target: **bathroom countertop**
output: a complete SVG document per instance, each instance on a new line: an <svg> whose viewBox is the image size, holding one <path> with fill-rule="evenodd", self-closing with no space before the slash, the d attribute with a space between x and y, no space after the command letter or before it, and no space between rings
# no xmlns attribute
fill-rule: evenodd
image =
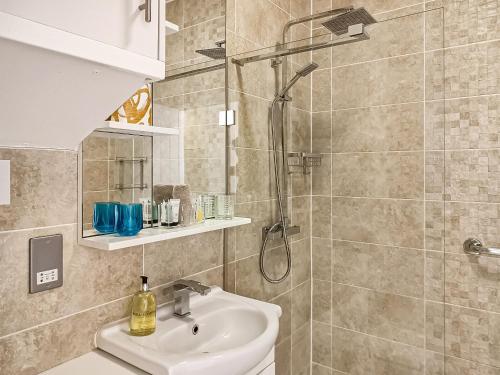
<svg viewBox="0 0 500 375"><path fill-rule="evenodd" d="M107 353L97 349L91 352L62 364L56 367L41 373L38 375L90 375L88 374L97 375L149 375L149 374L135 367L130 365Z"/></svg>

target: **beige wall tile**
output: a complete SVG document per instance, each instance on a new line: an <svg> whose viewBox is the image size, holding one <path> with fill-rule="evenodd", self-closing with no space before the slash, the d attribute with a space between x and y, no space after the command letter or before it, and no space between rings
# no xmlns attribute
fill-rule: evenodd
<svg viewBox="0 0 500 375"><path fill-rule="evenodd" d="M475 375L500 375L500 370L498 367L494 367L482 364L475 361L470 361L450 356L446 356L444 360L445 364L445 374Z"/></svg>
<svg viewBox="0 0 500 375"><path fill-rule="evenodd" d="M275 349L275 355L276 375L291 375L291 336L290 338L285 339L282 343L278 344Z"/></svg>
<svg viewBox="0 0 500 375"><path fill-rule="evenodd" d="M425 274L425 298L429 300L444 302L444 290L445 286L444 281L444 271L445 273L444 256L445 254L441 251L426 251L425 258L426 265Z"/></svg>
<svg viewBox="0 0 500 375"><path fill-rule="evenodd" d="M324 366L313 362L312 364L311 373L313 375L332 375L332 369L329 367ZM335 373L338 374L338 372Z"/></svg>
<svg viewBox="0 0 500 375"><path fill-rule="evenodd" d="M312 319L318 322L321 322L327 324L331 324L332 300L332 285L330 281L325 281L317 279L313 279L312 302Z"/></svg>
<svg viewBox="0 0 500 375"><path fill-rule="evenodd" d="M463 150L446 152L446 171L445 192L447 200L458 201L485 202L500 203L500 150L482 150L472 151Z"/></svg>
<svg viewBox="0 0 500 375"><path fill-rule="evenodd" d="M326 196L312 196L312 222L311 235L315 237L324 238L331 238L331 198Z"/></svg>
<svg viewBox="0 0 500 375"><path fill-rule="evenodd" d="M225 14L225 0L207 0L201 3L196 0L183 0L182 2L184 13L183 11L184 16L183 19L184 23L184 27L188 27L194 25L219 17L223 17Z"/></svg>
<svg viewBox="0 0 500 375"><path fill-rule="evenodd" d="M235 126L230 127L232 145L238 147L256 148L260 149L269 150L271 147L269 111L270 103L267 101L254 96L242 93L231 91L229 101L230 107L235 109L238 117Z"/></svg>
<svg viewBox="0 0 500 375"><path fill-rule="evenodd" d="M214 43L225 39L225 17L221 15L220 17L214 18L205 22L194 25L183 30L184 42L184 61L190 60L191 64L210 60L209 58L195 52L197 49L212 48L216 47Z"/></svg>
<svg viewBox="0 0 500 375"><path fill-rule="evenodd" d="M289 145L289 152L309 152L311 148L311 117L309 112L301 109L291 108L290 113L289 127L290 131L289 137L290 141Z"/></svg>
<svg viewBox="0 0 500 375"><path fill-rule="evenodd" d="M496 39L500 38L500 29L498 25L498 18L500 10L497 2L489 2L485 3L479 2L459 2L447 0L443 1L444 8L445 26L444 34L446 38L446 46L454 46Z"/></svg>
<svg viewBox="0 0 500 375"><path fill-rule="evenodd" d="M498 346L500 331L500 316L499 314L478 310L463 308L457 306L445 305L445 330L446 334L445 345L446 354L461 358L478 362L482 364L496 367L500 367L500 353Z"/></svg>
<svg viewBox="0 0 500 375"><path fill-rule="evenodd" d="M367 30L370 36L369 40L334 47L333 60L332 62L333 66L338 66L345 65L384 58L416 53L423 51L424 36L423 23L423 15L419 13L387 20L368 26ZM400 37L405 34L404 38Z"/></svg>
<svg viewBox="0 0 500 375"><path fill-rule="evenodd" d="M332 280L335 282L369 288L382 292L404 295L422 299L424 295L424 250L401 248L342 241L333 241L333 262L332 266L334 270Z"/></svg>
<svg viewBox="0 0 500 375"><path fill-rule="evenodd" d="M292 287L298 286L306 281L311 279L311 253L310 238L306 238L299 241L294 242L291 244L292 266Z"/></svg>
<svg viewBox="0 0 500 375"><path fill-rule="evenodd" d="M313 96L312 111L316 112L323 111L327 111L331 110L332 94L332 86L331 79L332 75L331 69L320 69L322 70L317 70L312 73L312 94Z"/></svg>
<svg viewBox="0 0 500 375"><path fill-rule="evenodd" d="M310 323L305 324L294 332L292 332L292 346L291 350L292 356L291 360L292 364L292 375L308 375L310 372L311 333Z"/></svg>
<svg viewBox="0 0 500 375"><path fill-rule="evenodd" d="M291 5L290 6L290 11L293 18L299 18L304 17L310 15L312 10L311 7L311 1L307 0L290 0Z"/></svg>
<svg viewBox="0 0 500 375"><path fill-rule="evenodd" d="M142 269L142 252L140 248L125 249L119 252L106 252L77 246L77 228L76 224L53 228L6 232L0 233L0 285L2 285L2 318L0 322L0 337L24 329L74 313L134 293L140 286L139 276ZM64 283L62 287L40 293L30 294L28 289L29 261L29 238L54 234L63 234Z"/></svg>
<svg viewBox="0 0 500 375"><path fill-rule="evenodd" d="M398 200L383 200L359 198L332 198L332 238L347 240L417 248L423 248L423 203L418 201Z"/></svg>
<svg viewBox="0 0 500 375"><path fill-rule="evenodd" d="M465 98L446 101L445 109L446 111L446 149L465 149L488 148L496 148L500 147L500 138L498 134L500 127L500 96L484 96L486 97Z"/></svg>
<svg viewBox="0 0 500 375"><path fill-rule="evenodd" d="M424 367L424 353L422 349L389 341L343 329L334 327L332 331L332 360L333 368L344 373L353 374L388 375L399 375L403 374L414 375L419 375L423 373Z"/></svg>
<svg viewBox="0 0 500 375"><path fill-rule="evenodd" d="M195 236L187 237L145 245L144 260L144 268L146 273L151 279L151 286L157 286L172 282L182 277L195 274L208 269L222 265L222 231L215 231Z"/></svg>
<svg viewBox="0 0 500 375"><path fill-rule="evenodd" d="M311 168L312 180L312 195L322 195L327 196L331 195L332 175L332 158L331 154L321 154L321 165Z"/></svg>
<svg viewBox="0 0 500 375"><path fill-rule="evenodd" d="M248 217L252 219L252 223L247 225L235 228L236 244L236 259L240 259L259 253L261 247L262 235L262 228L271 226L278 220L277 211L277 201L266 201L237 204L235 207L235 215L243 217ZM273 248L282 245L282 241L270 241L267 248Z"/></svg>
<svg viewBox="0 0 500 375"><path fill-rule="evenodd" d="M445 284L445 294L446 302L455 305L492 311L500 313L500 301L498 297L500 285L500 260L495 258L475 257L471 257L464 254L445 254L445 269L446 273Z"/></svg>
<svg viewBox="0 0 500 375"><path fill-rule="evenodd" d="M235 29L237 34L258 44L263 47L274 45L277 41L281 40L281 29L288 20L288 14L268 0L258 0L250 2L243 0L236 0L235 6L237 23Z"/></svg>
<svg viewBox="0 0 500 375"><path fill-rule="evenodd" d="M300 226L301 232L292 237L292 242L297 241L301 239L309 237L311 232L310 218L311 216L311 204L310 197L306 196L307 197L293 197L291 200L291 209L292 215L291 219L292 224Z"/></svg>
<svg viewBox="0 0 500 375"><path fill-rule="evenodd" d="M311 317L311 285L310 281L308 281L295 288L291 291L292 297L292 333L300 329L304 325L310 321Z"/></svg>
<svg viewBox="0 0 500 375"><path fill-rule="evenodd" d="M236 262L236 293L248 297L266 301L271 299L285 292L290 289L291 281L289 276L283 283L277 284L272 284L267 282L260 273L259 266L259 256L255 255ZM273 278L281 277L286 272L286 258L284 248L279 248L266 251L265 262L265 270Z"/></svg>
<svg viewBox="0 0 500 375"><path fill-rule="evenodd" d="M422 119L424 107L420 102L410 104L404 104L336 111L332 111L332 152L390 151L396 151L419 150L423 149L424 132Z"/></svg>
<svg viewBox="0 0 500 375"><path fill-rule="evenodd" d="M260 177L265 176L270 176L272 165L272 159L270 153L267 151L237 148L236 153L237 160L230 163L236 165L237 181L237 194L236 198L238 203L253 201L266 200L270 198L274 191L274 187L271 186L271 179Z"/></svg>
<svg viewBox="0 0 500 375"><path fill-rule="evenodd" d="M499 93L500 83L498 76L500 69L498 55L500 48L500 42L496 41L494 42L477 44L461 47L447 49L445 53L445 65L446 83L445 90L446 98L451 98L480 95L494 94ZM434 91L432 98L441 98L439 91Z"/></svg>
<svg viewBox="0 0 500 375"><path fill-rule="evenodd" d="M357 108L376 105L406 103L422 100L423 94L423 58L420 54L392 58L354 65L336 68L332 70L333 103L333 109Z"/></svg>
<svg viewBox="0 0 500 375"><path fill-rule="evenodd" d="M312 361L321 364L321 365L331 367L332 361L332 346L331 326L317 322L313 321L312 324Z"/></svg>
<svg viewBox="0 0 500 375"><path fill-rule="evenodd" d="M425 303L425 323L426 321L425 329L425 333L426 349L439 353L444 353L444 345L446 332L445 329L444 318L445 316L444 305L445 304L427 301Z"/></svg>
<svg viewBox="0 0 500 375"><path fill-rule="evenodd" d="M317 238L312 238L312 268L313 278L317 279L330 281L332 273L332 249L331 240L327 239Z"/></svg>
<svg viewBox="0 0 500 375"><path fill-rule="evenodd" d="M0 231L6 230L48 226L62 224L75 223L77 219L77 154L73 152L62 152L24 149L0 149L0 160L11 160L11 205L0 205Z"/></svg>
<svg viewBox="0 0 500 375"><path fill-rule="evenodd" d="M407 7L421 2L418 0L332 0L332 4L333 8L343 7L351 5L355 7L364 6L370 13L376 14L393 10L399 8Z"/></svg>
<svg viewBox="0 0 500 375"><path fill-rule="evenodd" d="M333 325L373 335L419 347L424 347L424 304L422 300L384 293L376 292L371 290L348 286L334 283L332 293L332 307Z"/></svg>
<svg viewBox="0 0 500 375"><path fill-rule="evenodd" d="M500 205L494 204L482 204L454 202L445 202L445 224L446 232L443 232L445 236L446 252L463 253L463 243L466 239L471 237L478 238L483 241L486 246L493 247L500 247L500 240L498 234L500 227Z"/></svg>
<svg viewBox="0 0 500 375"><path fill-rule="evenodd" d="M331 120L332 118L331 113L329 111L325 112L312 113L312 152L317 153L327 153L331 152L332 132Z"/></svg>
<svg viewBox="0 0 500 375"><path fill-rule="evenodd" d="M287 292L269 301L280 306L282 310L282 315L279 322L279 332L278 337L276 340L276 344L278 345L286 339L290 337L291 333L291 305L292 301L290 292Z"/></svg>
<svg viewBox="0 0 500 375"><path fill-rule="evenodd" d="M398 152L396 153L372 153L338 154L332 155L332 174L336 177L332 179L332 196L338 196L393 198L423 199L423 191L424 173L423 166L423 152Z"/></svg>
<svg viewBox="0 0 500 375"><path fill-rule="evenodd" d="M88 352L94 348L94 339L96 331L103 325L126 316L128 312L129 299L124 299L68 317L64 319L24 331L15 335L0 339L0 374L5 375L15 375L20 374L33 375L84 354Z"/></svg>

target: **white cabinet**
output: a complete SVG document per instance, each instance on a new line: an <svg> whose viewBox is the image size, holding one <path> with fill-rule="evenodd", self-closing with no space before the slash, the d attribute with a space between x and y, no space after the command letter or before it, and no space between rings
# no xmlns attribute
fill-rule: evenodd
<svg viewBox="0 0 500 375"><path fill-rule="evenodd" d="M165 77L165 0L1 0L0 1L0 80L2 84L0 99L3 109L0 113L0 146L69 149L76 149L82 140L98 127L128 98L146 82L160 80ZM151 22L145 21L145 11L138 8L146 1L151 3ZM173 33L176 28L171 27Z"/></svg>
<svg viewBox="0 0 500 375"><path fill-rule="evenodd" d="M0 0L0 11L78 35L155 59L164 60L164 56L160 55L161 33L164 33L164 16L159 18L160 14L164 15L164 1L156 0L56 0ZM151 22L145 22L145 11L137 8L146 1L150 1L151 7Z"/></svg>

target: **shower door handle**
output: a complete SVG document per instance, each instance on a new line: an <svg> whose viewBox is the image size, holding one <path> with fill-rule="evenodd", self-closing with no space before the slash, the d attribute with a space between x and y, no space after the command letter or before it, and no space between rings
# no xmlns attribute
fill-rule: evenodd
<svg viewBox="0 0 500 375"><path fill-rule="evenodd" d="M490 248L484 247L481 241L477 239L473 238L469 238L464 242L463 246L464 252L470 255L485 255L489 256L500 257L500 248Z"/></svg>
<svg viewBox="0 0 500 375"><path fill-rule="evenodd" d="M151 22L152 14L151 4L151 0L144 0L146 1L137 8L141 11L145 10L145 22L149 23Z"/></svg>

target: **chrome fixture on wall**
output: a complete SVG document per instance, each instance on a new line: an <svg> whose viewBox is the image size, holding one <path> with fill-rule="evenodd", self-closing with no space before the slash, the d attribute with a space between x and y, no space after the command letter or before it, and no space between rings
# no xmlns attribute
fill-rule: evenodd
<svg viewBox="0 0 500 375"><path fill-rule="evenodd" d="M284 85L283 89L276 95L270 107L270 121L275 182L280 220L271 226L263 229L263 241L261 247L259 263L261 273L266 280L271 283L280 283L288 277L291 269L291 256L290 247L288 239L289 234L300 232L300 227L289 227L288 219L287 190L288 179L287 162L287 133L284 124L284 115L286 108L286 103L292 100L287 94L288 92L299 79L305 77L318 68L318 64L313 62L306 65L297 71L294 77ZM266 273L265 269L264 260L267 242L271 238L283 238L287 259L287 269L283 276L277 278L273 278ZM276 136L277 126L275 113L276 106L281 103L279 111L280 115L281 145L282 149L281 162L282 175L281 180L284 186L282 187L280 181L280 165L278 159L278 149ZM274 65L275 70L278 66Z"/></svg>
<svg viewBox="0 0 500 375"><path fill-rule="evenodd" d="M500 257L500 248L484 247L481 241L477 239L473 238L469 238L464 242L463 247L464 252L469 255L477 255L475 256L484 255L489 256Z"/></svg>
<svg viewBox="0 0 500 375"><path fill-rule="evenodd" d="M288 22L283 29L282 50L278 45L278 51L240 59L233 59L232 62L242 66L246 63L270 58L274 59L271 65L275 72L282 66L282 88L276 95L270 107L270 120L275 183L279 213L279 221L268 227L263 227L263 238L260 252L259 263L260 271L265 280L271 283L280 283L287 278L291 270L291 253L288 238L289 236L300 232L300 227L290 225L288 215L288 176L289 172L288 147L288 121L286 107L286 103L292 100L287 94L294 84L298 82L300 78L305 77L319 67L314 61L298 70L292 79L288 81L287 60L286 56L293 54L361 40L368 39L364 31L364 23L370 24L376 22L363 7L355 10L351 7L327 11ZM328 17L333 15L338 15L326 23L331 31L339 34L348 33L348 38L340 41L312 44L291 49L283 48L286 44L288 32L291 26L316 19ZM265 271L265 253L268 240L282 238L284 242L287 259L287 269L281 277L273 278ZM304 173L308 173L308 167L320 165L322 159L312 155L308 157L301 157L300 160ZM276 136L277 124L281 133L281 177ZM279 112L280 120L276 122L276 107L281 104Z"/></svg>

